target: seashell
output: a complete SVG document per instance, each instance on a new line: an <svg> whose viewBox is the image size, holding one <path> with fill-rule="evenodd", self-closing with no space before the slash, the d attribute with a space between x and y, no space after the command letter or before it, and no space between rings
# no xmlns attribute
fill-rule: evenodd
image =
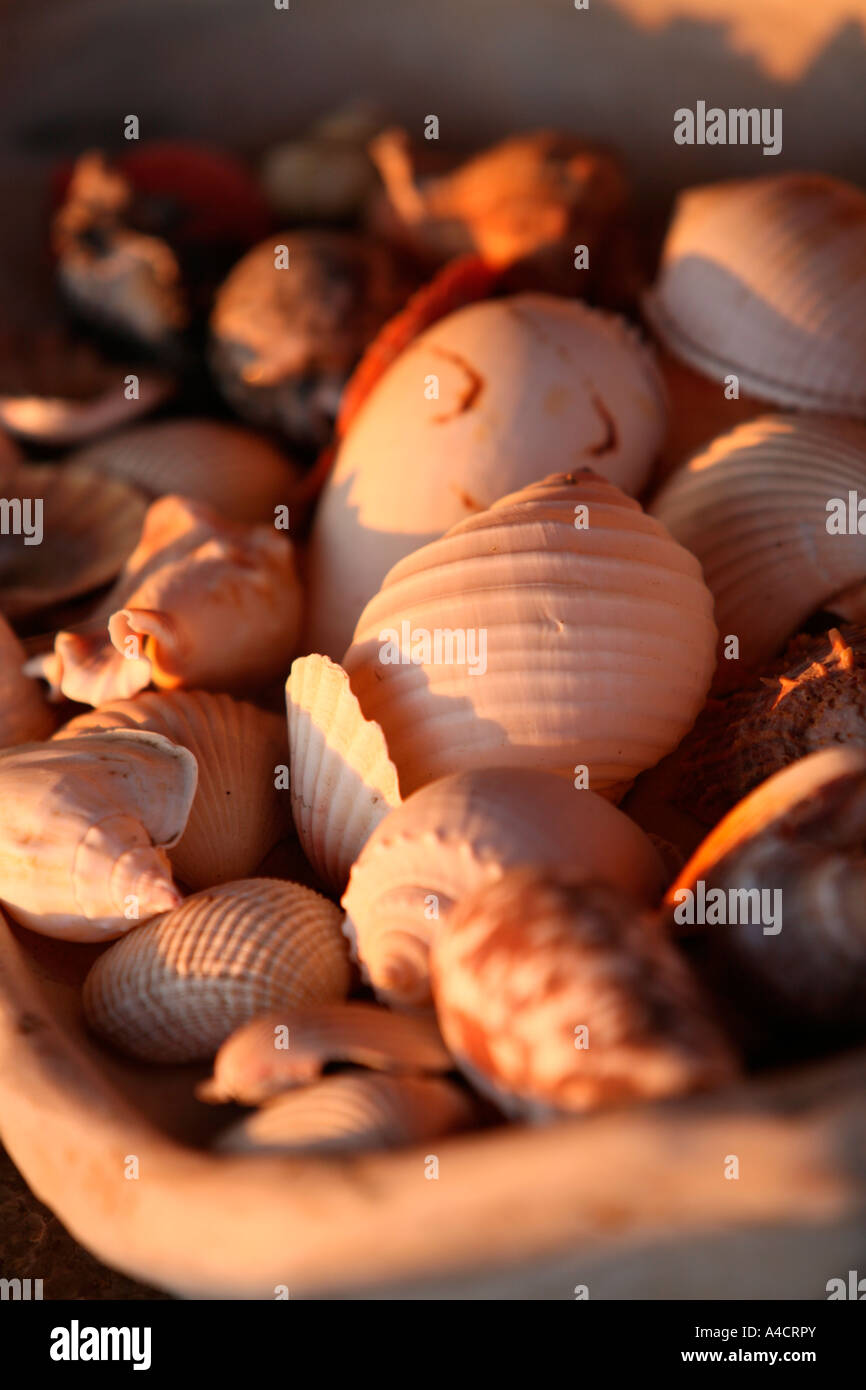
<svg viewBox="0 0 866 1390"><path fill-rule="evenodd" d="M843 499L847 509L850 490L866 490L866 425L820 416L774 415L746 424L719 439L670 479L649 509L701 563L706 581L713 594L722 654L716 679L720 688L736 683L745 673L765 665L812 613L821 608L833 610L835 597L863 579L866 569L866 536L829 532L831 499ZM732 634L739 639L739 660L724 660L725 639Z"/></svg>
<svg viewBox="0 0 866 1390"><path fill-rule="evenodd" d="M60 740L106 729L143 728L160 733L193 753L199 768L198 786L184 833L168 854L176 875L193 891L251 875L271 849L291 828L288 794L276 788L275 769L286 762L286 733L283 718L221 693L181 690L164 692L144 692L131 700L120 700L72 719L54 736Z"/></svg>
<svg viewBox="0 0 866 1390"><path fill-rule="evenodd" d="M218 886L184 900L180 907L150 922L99 956L85 980L83 999L86 1020L93 1031L125 1054L154 1062L188 1062L209 1059L235 1030L258 1015L303 1005L338 1002L348 994L351 974L336 906L308 888L275 880L249 879Z"/></svg>
<svg viewBox="0 0 866 1390"><path fill-rule="evenodd" d="M182 419L142 425L110 437L80 452L74 460L89 469L127 480L151 497L172 493L203 503L238 522L274 522L277 506L290 506L299 488L299 470L266 438L236 425L204 419Z"/></svg>
<svg viewBox="0 0 866 1390"><path fill-rule="evenodd" d="M713 667L712 599L695 560L641 507L603 479L585 471L552 477L505 498L397 564L362 614L344 664L365 717L381 724L404 796L440 775L493 763L537 767L573 776L577 764L587 767L591 789L613 796L681 741L703 704Z"/></svg>
<svg viewBox="0 0 866 1390"><path fill-rule="evenodd" d="M5 493L13 487L19 471L22 460L20 451L10 438L0 431L0 485Z"/></svg>
<svg viewBox="0 0 866 1390"><path fill-rule="evenodd" d="M668 890L665 901L678 927L710 919L700 929L711 958L723 964L727 990L751 997L752 1008L763 1017L775 1016L800 1029L810 1024L833 1031L852 1027L861 1029L866 1019L866 875L862 849L866 833L866 749L850 745L817 750L775 774L737 804L703 842Z"/></svg>
<svg viewBox="0 0 866 1390"><path fill-rule="evenodd" d="M112 730L57 742L27 744L0 753L0 803L4 808L0 837L0 902L18 922L44 935L78 941L107 940L125 933L143 919L175 906L182 898L174 883L165 849L177 843L185 827L196 788L197 768L194 756L158 734L147 731Z"/></svg>
<svg viewBox="0 0 866 1390"><path fill-rule="evenodd" d="M342 903L346 913L344 929L364 975L384 1003L400 1006L423 1006L429 1002L428 946L457 901L482 884L497 881L509 867L525 864L542 867L558 875L580 868L600 879L623 885L646 903L657 899L664 881L661 860L643 832L621 812L593 792L575 789L570 781L536 769L490 767L441 779L418 791L385 818L371 836L354 865Z"/></svg>
<svg viewBox="0 0 866 1390"><path fill-rule="evenodd" d="M703 376L662 349L657 358L668 400L668 430L652 480L652 491L656 490L667 477L700 451L706 449L718 435L729 432L739 425L767 414L769 405L741 390L737 397L730 398L723 387Z"/></svg>
<svg viewBox="0 0 866 1390"><path fill-rule="evenodd" d="M539 294L474 303L436 322L409 345L371 390L341 446L318 508L311 538L308 647L340 659L351 638L353 625L391 566L454 525L555 468L590 467L631 494L645 485L665 428L665 401L653 357L625 322L580 304Z"/></svg>
<svg viewBox="0 0 866 1390"><path fill-rule="evenodd" d="M347 1074L325 1078L309 1088L288 1093L221 1133L215 1147L227 1153L253 1152L326 1154L401 1147L470 1127L477 1114L471 1098L451 1082L438 1078L402 1077L363 1073Z"/></svg>
<svg viewBox="0 0 866 1390"><path fill-rule="evenodd" d="M296 223L341 222L354 216L360 211L375 182L375 170L365 145L381 125L381 119L373 109L356 104L318 122L301 138L276 145L267 151L261 166L261 181L269 200L279 215Z"/></svg>
<svg viewBox="0 0 866 1390"><path fill-rule="evenodd" d="M49 736L54 726L54 720L46 704L39 683L24 674L25 650L0 613L0 749L23 743L38 741Z"/></svg>
<svg viewBox="0 0 866 1390"><path fill-rule="evenodd" d="M432 984L440 1027L461 1068L475 1086L513 1116L537 1120L637 1099L661 1099L721 1085L736 1078L735 1061L683 959L650 917L613 886L594 882L552 883L530 869L515 869L464 899L444 923L431 948Z"/></svg>
<svg viewBox="0 0 866 1390"><path fill-rule="evenodd" d="M866 242L866 195L854 186L822 174L789 174L698 187L681 194L663 250L660 275L644 306L657 335L673 354L717 382L734 373L747 394L785 406L866 418L866 292L863 271L863 249Z"/></svg>
<svg viewBox="0 0 866 1390"><path fill-rule="evenodd" d="M345 671L325 657L311 655L295 660L286 687L292 808L297 833L306 854L322 881L341 893L347 882L350 870L367 839L389 810L401 802L397 774L389 755L381 727L364 718Z"/></svg>
<svg viewBox="0 0 866 1390"><path fill-rule="evenodd" d="M235 1101L247 1105L258 1105L285 1091L318 1080L328 1063L349 1063L386 1072L408 1073L449 1072L454 1064L431 1017L399 1014L364 1003L348 1003L312 1006L257 1018L242 1027L222 1045L215 1060L213 1077L196 1088L198 1097L209 1102Z"/></svg>

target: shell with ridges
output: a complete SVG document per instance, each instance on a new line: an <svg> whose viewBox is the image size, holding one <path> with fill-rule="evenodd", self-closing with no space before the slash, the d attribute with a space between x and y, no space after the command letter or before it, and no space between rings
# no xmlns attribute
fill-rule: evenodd
<svg viewBox="0 0 866 1390"><path fill-rule="evenodd" d="M55 725L38 683L24 673L25 651L15 634L0 613L0 748L47 738Z"/></svg>

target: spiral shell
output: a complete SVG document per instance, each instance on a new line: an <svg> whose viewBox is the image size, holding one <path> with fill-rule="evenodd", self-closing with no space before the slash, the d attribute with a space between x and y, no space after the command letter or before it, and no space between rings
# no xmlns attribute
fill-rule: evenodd
<svg viewBox="0 0 866 1390"><path fill-rule="evenodd" d="M113 730L58 742L28 744L0 753L0 802L4 809L0 833L0 902L17 921L44 935L79 941L106 940L128 931L142 920L181 902L164 849L178 842L183 832L195 794L197 767L193 754L150 731Z"/></svg>
<svg viewBox="0 0 866 1390"><path fill-rule="evenodd" d="M341 892L347 883L350 869L375 826L400 801L399 782L380 727L364 718L344 671L325 657L312 655L295 660L286 687L290 756L292 809L298 835L308 858L324 883Z"/></svg>
<svg viewBox="0 0 866 1390"><path fill-rule="evenodd" d="M699 187L682 194L663 250L660 277L645 306L656 332L670 351L718 382L733 372L747 394L789 407L866 417L866 282L863 275L863 249L866 242L866 196L861 190L823 174L790 174Z"/></svg>
<svg viewBox="0 0 866 1390"><path fill-rule="evenodd" d="M634 501L594 474L554 476L503 499L397 564L364 611L344 663L364 715L382 726L404 795L441 775L494 763L538 767L572 776L577 765L587 766L591 789L614 795L678 743L700 711L711 678L715 637L711 598L695 559Z"/></svg>
<svg viewBox="0 0 866 1390"><path fill-rule="evenodd" d="M212 1058L227 1037L257 1015L301 1005L341 1001L349 991L350 970L337 907L312 890L276 880L250 879L222 885L186 899L181 906L144 926L105 952L93 965L85 982L83 1000L87 1023L96 1033L126 1054L152 1062L188 1062Z"/></svg>
<svg viewBox="0 0 866 1390"><path fill-rule="evenodd" d="M24 674L25 652L14 632L0 614L0 749L19 744L47 738L52 731L54 722L37 682Z"/></svg>
<svg viewBox="0 0 866 1390"><path fill-rule="evenodd" d="M366 977L384 1002L404 1006L423 1006L429 1002L429 944L455 903L480 884L495 881L512 865L541 865L557 875L580 866L600 879L624 884L644 901L653 901L661 891L663 876L660 860L644 833L621 812L591 791L577 790L565 779L532 769L488 768L441 779L417 792L384 819L365 846L353 869L342 902L347 914L344 928Z"/></svg>

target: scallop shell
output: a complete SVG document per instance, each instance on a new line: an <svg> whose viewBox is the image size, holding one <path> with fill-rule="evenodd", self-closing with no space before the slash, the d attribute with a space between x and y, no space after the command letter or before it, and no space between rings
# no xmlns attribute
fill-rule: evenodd
<svg viewBox="0 0 866 1390"><path fill-rule="evenodd" d="M344 439L318 508L311 537L308 647L340 660L364 605L375 593L390 566L511 491L525 486L554 468L590 467L628 492L637 494L645 484L666 428L664 392L653 356L625 322L576 302L540 295L522 295L470 305L440 320L411 343L374 386Z"/></svg>
<svg viewBox="0 0 866 1390"><path fill-rule="evenodd" d="M215 887L185 900L181 906L142 927L101 955L87 975L83 997L85 1016L92 1030L126 1054L153 1062L188 1062L209 1059L235 1030L258 1015L302 1005L337 1002L348 994L351 974L337 907L310 889L275 880L248 879Z"/></svg>
<svg viewBox="0 0 866 1390"><path fill-rule="evenodd" d="M358 1073L325 1078L309 1088L286 1094L224 1132L216 1143L222 1152L315 1153L322 1154L402 1147L469 1127L477 1114L471 1098L449 1081L437 1078L403 1077Z"/></svg>
<svg viewBox="0 0 866 1390"><path fill-rule="evenodd" d="M540 865L559 875L578 866L605 881L622 883L644 901L653 901L661 892L664 877L660 859L643 832L619 810L590 791L576 789L568 780L534 769L487 768L444 778L420 790L391 812L373 833L353 868L342 902L347 914L344 928L364 974L384 1002L401 1006L422 1006L429 1002L428 945L456 902L482 883L496 881L507 868L520 864Z"/></svg>
<svg viewBox="0 0 866 1390"><path fill-rule="evenodd" d="M381 724L404 796L437 776L494 763L538 767L572 776L576 765L587 766L591 789L614 795L681 741L702 706L712 673L715 636L711 598L696 560L634 502L602 478L585 472L552 477L503 499L397 564L364 611L344 663L365 717Z"/></svg>
<svg viewBox="0 0 866 1390"><path fill-rule="evenodd" d="M713 594L722 653L727 636L739 638L739 660L719 660L718 685L735 684L747 672L765 665L813 612L822 608L833 610L835 597L866 576L866 535L829 533L829 504L833 498L843 499L847 508L850 489L866 495L866 425L820 416L774 415L746 424L719 439L671 478L651 506L651 512L701 562L706 581Z"/></svg>
<svg viewBox="0 0 866 1390"><path fill-rule="evenodd" d="M0 614L0 748L48 738L54 726L54 720L46 704L39 683L24 674L25 650L5 620Z"/></svg>
<svg viewBox="0 0 866 1390"><path fill-rule="evenodd" d="M426 1016L401 1015L369 1004L351 1003L312 1006L254 1019L224 1042L215 1060L213 1078L196 1088L198 1097L209 1102L235 1101L247 1105L258 1105L285 1091L317 1080L328 1063L351 1063L377 1070L402 1073L448 1072L454 1064L434 1021Z"/></svg>
<svg viewBox="0 0 866 1390"><path fill-rule="evenodd" d="M4 809L0 833L0 902L17 921L44 935L79 941L105 940L122 935L142 920L181 902L164 849L179 842L195 795L197 768L194 756L155 732L114 730L59 742L33 743L0 753L0 802Z"/></svg>
<svg viewBox="0 0 866 1390"><path fill-rule="evenodd" d="M193 891L253 874L266 855L290 829L289 793L276 788L277 768L287 763L285 724L281 717L224 694L195 691L144 692L132 700L121 700L74 718L57 733L57 739L110 728L145 728L161 733L194 754L199 768L198 785L186 829L168 856L179 879Z"/></svg>
<svg viewBox="0 0 866 1390"><path fill-rule="evenodd" d="M866 417L866 282L863 275L863 252L866 241L866 195L854 186L821 174L788 174L695 188L681 195L663 251L660 277L645 306L657 334L671 352L716 381L734 373L747 394L785 406Z"/></svg>
<svg viewBox="0 0 866 1390"><path fill-rule="evenodd" d="M350 869L368 838L389 810L400 803L398 779L380 727L364 718L344 670L325 657L311 655L295 660L286 687L290 757L292 810L298 835L307 857L324 883L341 892L347 883Z"/></svg>

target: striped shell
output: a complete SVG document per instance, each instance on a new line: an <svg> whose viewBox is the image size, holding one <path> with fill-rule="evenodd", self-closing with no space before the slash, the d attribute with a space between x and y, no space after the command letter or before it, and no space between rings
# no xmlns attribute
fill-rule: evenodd
<svg viewBox="0 0 866 1390"><path fill-rule="evenodd" d="M558 876L578 867L603 880L623 884L644 901L653 901L662 890L663 870L655 850L641 830L611 804L589 791L575 789L569 780L531 769L489 768L442 779L420 790L387 816L371 836L354 867L342 902L347 914L344 927L363 972L383 1001L401 1006L422 1006L429 1003L428 945L455 903L482 883L496 881L508 867L521 864L542 866Z"/></svg>
<svg viewBox="0 0 866 1390"><path fill-rule="evenodd" d="M391 566L467 517L552 470L591 467L629 493L638 493L646 482L667 423L664 393L652 354L624 322L577 302L537 294L472 304L436 322L410 344L376 384L350 427L320 501L311 538L308 646L340 660L364 605L373 595Z"/></svg>
<svg viewBox="0 0 866 1390"><path fill-rule="evenodd" d="M311 655L295 660L286 687L290 756L292 809L298 835L307 857L324 883L341 893L348 880L349 871L373 829L400 800L397 775L379 726L364 719L345 672L326 657Z"/></svg>
<svg viewBox="0 0 866 1390"><path fill-rule="evenodd" d="M299 1005L340 1001L348 992L351 975L337 907L308 888L275 880L247 879L213 888L187 899L176 909L147 924L105 952L92 967L85 982L83 998L86 1021L97 1034L128 1055L155 1062L188 1062L209 1059L235 1030L258 1015Z"/></svg>
<svg viewBox="0 0 866 1390"><path fill-rule="evenodd" d="M645 305L655 331L671 352L716 381L735 373L745 393L785 406L866 417L866 196L861 190L826 175L793 173L695 188L681 195L663 251L660 276Z"/></svg>
<svg viewBox="0 0 866 1390"><path fill-rule="evenodd" d="M679 742L702 707L713 669L715 637L711 598L696 560L634 501L594 474L556 475L499 501L396 565L362 615L344 663L364 715L382 726L404 796L437 776L494 763L538 767L571 775L577 765L588 767L590 788L614 796Z"/></svg>
<svg viewBox="0 0 866 1390"><path fill-rule="evenodd" d="M49 737L55 724L37 681L24 674L25 651L15 634L0 613L0 749Z"/></svg>

